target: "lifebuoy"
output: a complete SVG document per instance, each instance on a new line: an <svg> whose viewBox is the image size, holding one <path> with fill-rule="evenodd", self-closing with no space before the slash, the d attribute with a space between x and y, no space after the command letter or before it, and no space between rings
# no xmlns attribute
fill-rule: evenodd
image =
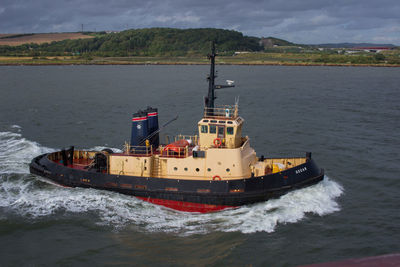
<svg viewBox="0 0 400 267"><path fill-rule="evenodd" d="M213 142L216 147L220 147L222 143L220 138L215 138Z"/></svg>
<svg viewBox="0 0 400 267"><path fill-rule="evenodd" d="M214 175L212 179L215 180L217 179L221 181L221 177L217 175L215 175L215 177Z"/></svg>

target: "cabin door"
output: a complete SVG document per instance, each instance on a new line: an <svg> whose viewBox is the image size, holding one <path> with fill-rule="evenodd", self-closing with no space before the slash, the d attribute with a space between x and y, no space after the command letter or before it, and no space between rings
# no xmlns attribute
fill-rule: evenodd
<svg viewBox="0 0 400 267"><path fill-rule="evenodd" d="M225 137L225 126L218 126L217 129L218 127L217 131L218 129L218 138L224 139Z"/></svg>

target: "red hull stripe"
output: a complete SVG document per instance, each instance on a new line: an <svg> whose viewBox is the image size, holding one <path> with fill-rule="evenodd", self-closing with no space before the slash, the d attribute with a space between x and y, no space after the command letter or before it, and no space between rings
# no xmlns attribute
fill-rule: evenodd
<svg viewBox="0 0 400 267"><path fill-rule="evenodd" d="M150 203L164 206L173 209L181 211L190 212L196 212L205 213L218 211L229 208L235 208L234 206L216 205L205 204L189 202L180 201L168 200L154 198L144 197L136 197L144 201L150 202Z"/></svg>
<svg viewBox="0 0 400 267"><path fill-rule="evenodd" d="M159 114L156 112L152 113L148 113L148 116L156 116Z"/></svg>
<svg viewBox="0 0 400 267"><path fill-rule="evenodd" d="M143 117L133 118L132 121L139 121L146 120L147 119L147 115L146 117Z"/></svg>

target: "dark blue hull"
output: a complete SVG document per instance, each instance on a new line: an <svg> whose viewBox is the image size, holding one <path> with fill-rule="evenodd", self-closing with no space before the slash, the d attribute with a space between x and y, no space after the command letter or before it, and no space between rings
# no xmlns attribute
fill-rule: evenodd
<svg viewBox="0 0 400 267"><path fill-rule="evenodd" d="M188 211L198 211L203 212L204 205L210 205L210 210L207 211L217 210L228 207L235 207L258 202L265 201L271 198L276 198L292 190L311 185L323 180L324 176L324 171L318 167L312 159L307 159L306 163L281 172L261 176L235 180L181 180L164 178L146 177L139 177L119 175L113 175L93 170L82 170L68 167L49 160L48 154L44 154L33 159L30 165L30 172L49 179L54 182L61 185L71 187L83 187L114 191L125 194L132 195L151 202L167 206L182 205L176 202L191 203L189 209L185 208L179 208L177 209ZM198 210L192 207L195 206L203 206Z"/></svg>

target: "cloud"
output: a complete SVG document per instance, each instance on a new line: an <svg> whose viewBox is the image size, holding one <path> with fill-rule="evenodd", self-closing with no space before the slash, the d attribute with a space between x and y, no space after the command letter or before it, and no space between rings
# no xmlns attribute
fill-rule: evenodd
<svg viewBox="0 0 400 267"><path fill-rule="evenodd" d="M249 0L245 1L225 0L214 1L208 0L201 1L193 0L167 0L163 1L151 0L144 1L140 0L84 0L39 0L33 1L25 0L2 0L0 7L0 33L28 32L79 31L84 23L84 30L123 30L129 28L160 27L169 27L188 28L207 27L233 29L240 31L246 35L257 36L273 36L300 43L351 42L356 40L366 42L377 40L389 40L400 45L400 37L398 29L400 25L400 2L396 0L334 0Z"/></svg>
<svg viewBox="0 0 400 267"><path fill-rule="evenodd" d="M183 14L169 15L160 15L156 17L155 16L155 21L165 23L175 24L182 23L197 23L200 21L200 17L198 16L193 15L192 12L187 12Z"/></svg>

